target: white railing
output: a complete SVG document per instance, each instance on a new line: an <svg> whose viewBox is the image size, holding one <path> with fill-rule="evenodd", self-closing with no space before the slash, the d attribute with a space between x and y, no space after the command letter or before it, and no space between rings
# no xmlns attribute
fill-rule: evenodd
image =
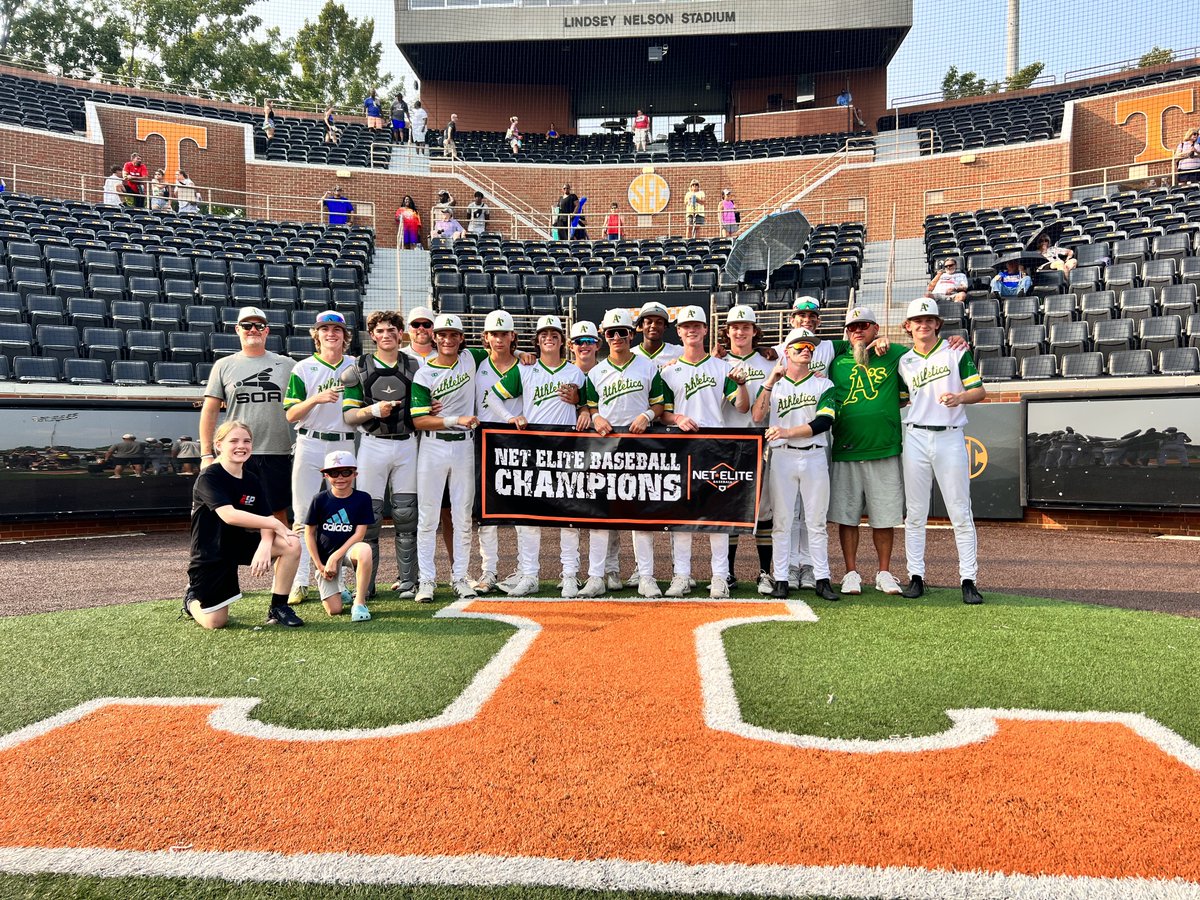
<svg viewBox="0 0 1200 900"><path fill-rule="evenodd" d="M838 152L821 158L809 169L800 175L766 201L764 207L784 209L791 207L798 196L842 165L870 163L873 159L874 137L866 138L849 138ZM871 158L866 158L867 153L871 153Z"/></svg>
<svg viewBox="0 0 1200 900"><path fill-rule="evenodd" d="M1098 77L1110 74L1135 73L1143 68L1140 64L1142 57L1138 57L1067 71L1063 76L1063 82ZM1177 50L1167 50L1172 58L1166 62L1158 65L1169 65L1176 64L1181 65L1200 56L1200 47Z"/></svg>
<svg viewBox="0 0 1200 900"><path fill-rule="evenodd" d="M910 95L891 99L888 110L894 110L904 106L912 106L954 101L946 101L943 90L939 90L916 95ZM1020 90L1050 86L1057 84L1057 76L1050 74L1045 74L1039 76ZM995 93L985 93L971 97L952 98L956 100L969 100L977 102L985 102L994 97L1000 96L1007 92L1004 88L1004 83L1000 80L1000 89Z"/></svg>

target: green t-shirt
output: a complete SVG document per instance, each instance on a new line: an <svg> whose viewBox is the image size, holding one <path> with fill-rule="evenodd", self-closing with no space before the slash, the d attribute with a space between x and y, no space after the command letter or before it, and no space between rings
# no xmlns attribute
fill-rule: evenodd
<svg viewBox="0 0 1200 900"><path fill-rule="evenodd" d="M893 343L885 355L876 357L872 352L870 365L865 369L857 364L850 350L840 351L829 365L827 375L834 384L838 403L838 413L833 430L833 461L855 461L881 459L899 455L902 447L902 435L900 415L900 395L902 384L898 374L898 363L909 347Z"/></svg>

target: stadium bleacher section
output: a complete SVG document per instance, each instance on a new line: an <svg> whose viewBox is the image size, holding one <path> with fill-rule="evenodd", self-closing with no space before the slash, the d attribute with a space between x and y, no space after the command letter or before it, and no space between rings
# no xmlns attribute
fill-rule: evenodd
<svg viewBox="0 0 1200 900"><path fill-rule="evenodd" d="M203 377L211 361L240 349L233 327L239 307L253 305L266 309L272 328L269 349L303 358L313 352L308 332L318 311L332 307L345 313L353 328L361 321L363 290L369 276L375 248L375 234L368 228L177 215L12 194L0 195L0 356L9 375L20 381L192 384Z"/></svg>

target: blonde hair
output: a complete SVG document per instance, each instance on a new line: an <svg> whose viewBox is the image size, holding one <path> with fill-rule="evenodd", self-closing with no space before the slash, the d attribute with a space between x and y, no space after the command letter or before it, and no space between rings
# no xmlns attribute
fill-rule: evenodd
<svg viewBox="0 0 1200 900"><path fill-rule="evenodd" d="M220 443L232 432L237 429L244 429L253 442L253 434L251 429L245 422L235 419L229 419L219 425L214 434L214 448ZM216 455L221 456L219 450Z"/></svg>

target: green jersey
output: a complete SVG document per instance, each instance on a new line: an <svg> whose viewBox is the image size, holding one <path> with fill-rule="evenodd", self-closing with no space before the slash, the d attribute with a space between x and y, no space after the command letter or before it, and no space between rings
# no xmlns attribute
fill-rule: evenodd
<svg viewBox="0 0 1200 900"><path fill-rule="evenodd" d="M851 351L847 349L837 354L828 367L827 375L835 386L838 408L838 413L832 433L833 461L855 461L881 459L899 455L902 447L902 434L900 414L900 395L902 384L898 374L899 361L910 348L893 343L886 354L877 357L871 352L870 364L865 368L857 364Z"/></svg>

